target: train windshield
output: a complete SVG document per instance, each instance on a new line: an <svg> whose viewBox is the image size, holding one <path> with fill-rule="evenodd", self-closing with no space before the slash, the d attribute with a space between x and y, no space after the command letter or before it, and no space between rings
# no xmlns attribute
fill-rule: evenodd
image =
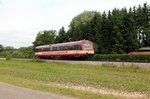
<svg viewBox="0 0 150 99"><path fill-rule="evenodd" d="M84 49L92 49L92 43L88 42L85 42L84 45Z"/></svg>

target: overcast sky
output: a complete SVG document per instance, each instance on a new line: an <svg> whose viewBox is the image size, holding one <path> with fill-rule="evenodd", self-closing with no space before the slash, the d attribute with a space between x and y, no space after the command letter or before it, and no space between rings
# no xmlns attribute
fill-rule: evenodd
<svg viewBox="0 0 150 99"><path fill-rule="evenodd" d="M32 45L32 43L35 39L36 36L39 31L44 30L49 30L53 29L58 31L62 26L64 26L66 30L67 29L73 17L74 17L82 12L86 10L94 10L101 12L111 10L116 7L117 8L121 8L125 7L129 8L130 6L133 7L134 5L137 6L146 2L150 5L150 0L0 0L0 44L1 44L5 46L12 46L16 48L21 47L26 47Z"/></svg>

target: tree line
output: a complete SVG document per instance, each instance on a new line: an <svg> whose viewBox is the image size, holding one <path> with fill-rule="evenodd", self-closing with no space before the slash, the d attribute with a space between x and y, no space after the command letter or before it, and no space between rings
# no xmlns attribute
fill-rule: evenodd
<svg viewBox="0 0 150 99"><path fill-rule="evenodd" d="M26 47L22 47L18 48L18 49L11 46L8 46L4 47L4 46L0 44L0 57L11 58L33 58L34 56L34 51L33 46Z"/></svg>
<svg viewBox="0 0 150 99"><path fill-rule="evenodd" d="M149 8L146 2L141 6L140 4L138 7L128 8L130 9L125 8L119 9L116 8L111 11L101 13L96 11L85 11L78 15L74 17L70 23L68 31L65 31L64 27L62 27L59 31L57 36L55 30L45 31L43 31L39 33L38 34L35 41L33 43L34 46L45 44L49 44L66 42L73 41L82 40L87 39L85 40L90 40L95 43L96 50L95 48L96 53L105 54L118 54L127 53L131 51L134 51L141 47L148 46L150 46L150 23L149 17L150 15ZM45 39L42 40L42 36L46 35L45 36ZM48 34L50 38L46 38L48 37ZM41 40L38 39L41 38Z"/></svg>

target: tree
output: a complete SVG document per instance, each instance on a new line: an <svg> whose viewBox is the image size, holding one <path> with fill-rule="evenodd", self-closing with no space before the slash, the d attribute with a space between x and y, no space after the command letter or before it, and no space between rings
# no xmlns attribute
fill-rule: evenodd
<svg viewBox="0 0 150 99"><path fill-rule="evenodd" d="M104 12L102 15L98 12L92 11L86 11L74 17L70 24L69 29L69 30L67 33L69 36L70 41L77 40L87 39L93 41L97 46L97 52L102 54L119 53L119 54L123 53L127 53L131 51L137 50L139 47L137 37L137 32L138 30L142 30L146 35L146 39L143 45L146 46L150 46L150 24L148 24L149 20L148 15L150 15L150 11L146 3L145 2L143 6L139 5L137 8L134 6L132 11L132 8L128 9L124 8L120 10L115 8L112 12L110 11L107 13Z"/></svg>
<svg viewBox="0 0 150 99"><path fill-rule="evenodd" d="M3 49L6 51L13 51L15 48L11 46L7 46Z"/></svg>
<svg viewBox="0 0 150 99"><path fill-rule="evenodd" d="M36 37L35 41L33 43L34 48L37 46L42 45L46 45L53 44L55 40L56 35L56 31L54 30L48 30L50 31L45 30L40 32L39 32Z"/></svg>
<svg viewBox="0 0 150 99"><path fill-rule="evenodd" d="M143 32L146 36L146 39L145 37L143 44L144 42L144 46L150 46L150 5L147 5L147 3L144 3L142 9L142 13L143 23L142 28L143 26L142 30L143 28Z"/></svg>
<svg viewBox="0 0 150 99"><path fill-rule="evenodd" d="M55 43L61 43L69 41L68 40L68 38L65 30L63 26L59 31L59 33L55 40Z"/></svg>
<svg viewBox="0 0 150 99"><path fill-rule="evenodd" d="M127 14L127 10L125 8L124 10L124 16L122 22L122 29L121 29L123 40L124 38L124 43L123 41L124 45L123 44L124 48L124 51L127 53L131 51L133 51L137 49L138 49L137 35L136 30L134 18L134 16L132 12L132 10L131 8Z"/></svg>
<svg viewBox="0 0 150 99"><path fill-rule="evenodd" d="M120 31L120 27L122 24L122 20L123 16L122 12L118 9L115 8L112 12L112 15L108 15L110 16L109 21L110 19L110 23L112 28L110 32L111 32L111 37L110 35L111 39L110 37L111 45L111 52L109 52L113 54L116 53L120 54L124 53L123 48L123 39L122 35Z"/></svg>
<svg viewBox="0 0 150 99"><path fill-rule="evenodd" d="M104 12L103 11L102 17L101 26L100 35L100 39L101 43L99 42L101 44L101 48L100 52L103 53L107 54L111 51L109 51L110 47L110 36L109 27L110 29L109 25L110 25L107 18L107 14Z"/></svg>
<svg viewBox="0 0 150 99"><path fill-rule="evenodd" d="M71 42L72 41L80 40L87 39L89 38L88 34L89 36L89 32L90 28L88 27L90 23L90 22L94 16L96 12L94 11L84 11L84 12L80 14L73 18L69 26L69 30L68 31L70 38Z"/></svg>
<svg viewBox="0 0 150 99"><path fill-rule="evenodd" d="M15 56L19 56L20 53L20 57L27 58L33 58L34 54L34 51L33 46L28 46L30 47L20 47L20 48L16 50L16 54L18 54ZM14 52L14 54L15 54L15 53Z"/></svg>
<svg viewBox="0 0 150 99"><path fill-rule="evenodd" d="M94 16L87 25L86 28L87 26L86 31L87 34L86 35L87 39L92 41L93 42L94 42L95 53L102 53L100 51L102 48L101 44L102 46L101 35L102 35L101 28L102 15L100 13L96 12Z"/></svg>
<svg viewBox="0 0 150 99"><path fill-rule="evenodd" d="M0 51L1 53L4 49L3 45L0 44Z"/></svg>
<svg viewBox="0 0 150 99"><path fill-rule="evenodd" d="M101 14L97 12L98 13L95 13L94 17L93 17L88 25L89 28L86 29L89 30L90 34L89 32L89 40L93 41L93 42L97 43L98 40L100 40L101 30L101 25L102 27L101 23L102 19L102 15Z"/></svg>

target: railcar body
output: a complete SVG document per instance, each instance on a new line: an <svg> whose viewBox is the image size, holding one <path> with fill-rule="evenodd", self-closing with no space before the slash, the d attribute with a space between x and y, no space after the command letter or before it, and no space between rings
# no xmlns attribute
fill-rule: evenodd
<svg viewBox="0 0 150 99"><path fill-rule="evenodd" d="M60 43L56 44L48 45L37 46L35 50L35 56L42 58L47 57L90 57L94 55L94 45L91 41L87 40L80 40L82 41L77 41L64 43Z"/></svg>
<svg viewBox="0 0 150 99"><path fill-rule="evenodd" d="M127 54L143 54L144 55L145 54L150 55L150 47L144 47L139 49L136 51L130 52Z"/></svg>

